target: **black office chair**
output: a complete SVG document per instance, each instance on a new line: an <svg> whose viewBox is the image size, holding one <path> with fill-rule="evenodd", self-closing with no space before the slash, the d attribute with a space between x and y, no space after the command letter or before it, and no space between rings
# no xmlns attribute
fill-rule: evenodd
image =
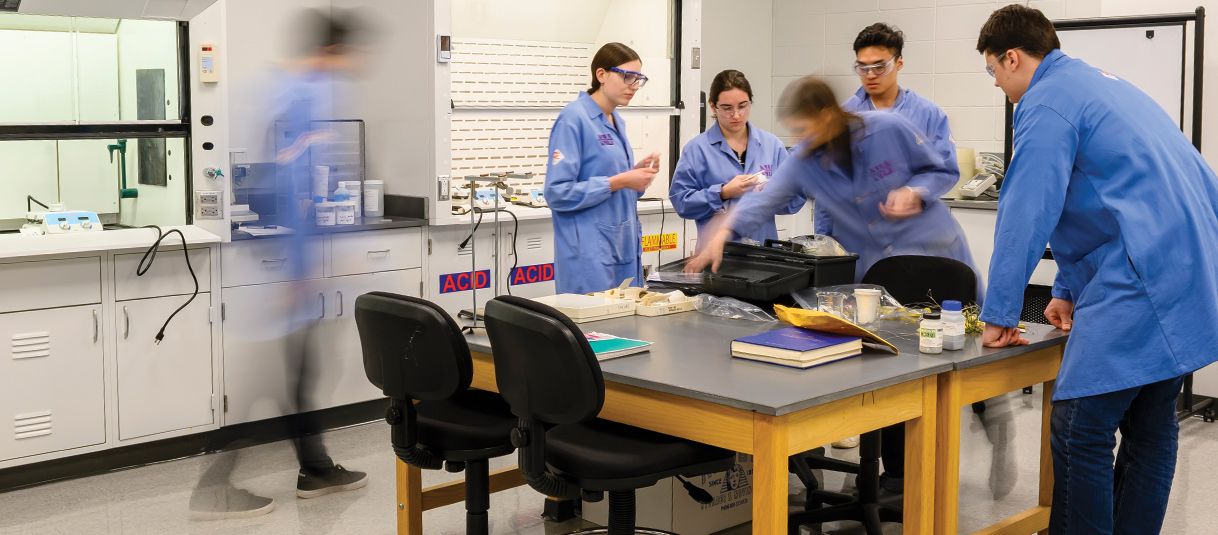
<svg viewBox="0 0 1218 535"><path fill-rule="evenodd" d="M609 527L578 532L617 535L640 533L659 534L667 532L635 528L635 491L671 476L697 476L730 469L735 462L733 452L618 423L596 418L604 403L605 389L601 368L582 331L568 317L548 306L519 297L499 296L486 305L486 326L493 350L498 388L520 420L512 434L524 479L536 490L550 497L599 501L609 492ZM682 480L690 496L704 504L712 501L708 492ZM548 432L542 425L554 425Z"/></svg>
<svg viewBox="0 0 1218 535"><path fill-rule="evenodd" d="M445 469L450 472L465 472L465 504L467 512L467 535L487 535L489 531L489 459L506 455L515 450L509 438L518 421L504 400L495 393L471 389L473 366L469 348L456 323L446 312L434 304L418 298L382 292L373 292L357 297L355 315L363 351L364 367L368 379L392 400L385 419L391 426L391 438L394 452L403 462L424 469Z"/></svg>
<svg viewBox="0 0 1218 535"><path fill-rule="evenodd" d="M868 535L883 535L882 522L902 522L902 510L899 504L882 502L879 498L881 457L887 474L898 480L904 478L905 426L901 423L861 435L859 464L824 457L822 449L790 457L789 466L808 489L804 512L794 514L790 519L791 533L798 533L799 526L834 521L850 520L862 523ZM880 285L901 304L914 304L958 300L965 304L976 302L977 276L968 265L952 259L927 256L904 255L885 258L872 265L864 275L861 283ZM821 489L813 471L818 469L857 474L858 496L853 496Z"/></svg>

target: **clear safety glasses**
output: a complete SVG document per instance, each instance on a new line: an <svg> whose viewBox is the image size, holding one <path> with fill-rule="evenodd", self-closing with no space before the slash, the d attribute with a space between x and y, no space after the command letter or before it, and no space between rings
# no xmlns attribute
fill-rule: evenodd
<svg viewBox="0 0 1218 535"><path fill-rule="evenodd" d="M1001 55L999 55L995 61L986 65L986 71L991 77L995 77L995 71L998 65L1007 57L1007 53L1011 50L1017 50L1014 48L1003 52Z"/></svg>
<svg viewBox="0 0 1218 535"><path fill-rule="evenodd" d="M891 58L884 62L868 65L863 65L856 63L853 67L853 71L860 77L864 77L873 74L881 77L890 74L893 70L896 58L900 56L898 53Z"/></svg>
<svg viewBox="0 0 1218 535"><path fill-rule="evenodd" d="M730 105L724 105L716 106L716 109L719 115L724 117L743 116L748 114L750 109L751 103L750 101L745 101L734 107Z"/></svg>
<svg viewBox="0 0 1218 535"><path fill-rule="evenodd" d="M635 87L639 89L646 85L648 77L638 72L621 69L617 67L611 67L610 70L619 73L628 87Z"/></svg>

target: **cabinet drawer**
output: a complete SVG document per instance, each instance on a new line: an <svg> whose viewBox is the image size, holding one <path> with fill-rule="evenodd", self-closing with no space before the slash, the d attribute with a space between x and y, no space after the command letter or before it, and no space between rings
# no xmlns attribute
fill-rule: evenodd
<svg viewBox="0 0 1218 535"><path fill-rule="evenodd" d="M330 260L332 277L421 267L421 230L417 228L387 230L358 232L332 235Z"/></svg>
<svg viewBox="0 0 1218 535"><path fill-rule="evenodd" d="M98 303L101 301L101 266L100 257L77 258L6 263L0 264L0 313Z"/></svg>
<svg viewBox="0 0 1218 535"><path fill-rule="evenodd" d="M301 239L293 238L280 238L240 241L223 244L221 248L222 272L222 282L224 287L229 287L304 279L320 278L323 274L321 237L314 236Z"/></svg>
<svg viewBox="0 0 1218 535"><path fill-rule="evenodd" d="M120 254L114 256L115 299L119 301L151 297L191 294L194 290L194 283L186 264L186 260L179 247L178 249L160 250L148 271L142 276L137 276L136 271L144 253ZM197 277L200 292L209 292L211 288L210 267L210 249L206 248L189 249L190 265Z"/></svg>

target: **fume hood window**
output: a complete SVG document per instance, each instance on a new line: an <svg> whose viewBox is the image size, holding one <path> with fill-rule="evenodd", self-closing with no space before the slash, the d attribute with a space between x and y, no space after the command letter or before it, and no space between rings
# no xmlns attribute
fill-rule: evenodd
<svg viewBox="0 0 1218 535"><path fill-rule="evenodd" d="M4 98L0 100L0 123L72 125L134 121L180 121L179 82L181 47L179 40L179 23L174 21L130 20L14 14L0 14L0 50L21 52L0 55L0 70L11 83L6 85Z"/></svg>

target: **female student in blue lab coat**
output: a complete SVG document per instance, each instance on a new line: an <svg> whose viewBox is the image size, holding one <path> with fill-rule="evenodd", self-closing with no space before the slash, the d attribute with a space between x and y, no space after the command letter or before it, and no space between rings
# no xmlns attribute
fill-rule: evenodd
<svg viewBox="0 0 1218 535"><path fill-rule="evenodd" d="M622 43L608 43L597 52L591 63L592 85L559 113L549 138L549 156L544 192L552 217L555 239L555 270L556 288L559 293L586 293L606 290L633 276L638 285L642 280L641 253L641 227L637 213L637 201L656 176L660 154L653 153L636 164L624 122L614 108L627 105L648 79L641 72L642 64L637 53Z"/></svg>
<svg viewBox="0 0 1218 535"><path fill-rule="evenodd" d="M688 264L687 269L699 272L708 264L717 270L724 244L734 235L750 235L788 205L792 197L808 192L817 200L817 209L828 211L837 226L835 238L849 251L859 254L854 282L858 282L869 267L881 258L898 255L922 255L952 258L973 266L972 258L963 232L939 197L957 183L958 175L903 116L881 112L865 112L856 115L842 110L828 85L816 77L806 77L792 83L783 94L780 104L785 126L802 140L763 189L747 196L723 220L722 226L711 231L712 238L698 258Z"/></svg>
<svg viewBox="0 0 1218 535"><path fill-rule="evenodd" d="M739 70L724 70L717 75L710 85L708 99L717 120L712 126L686 144L674 173L668 196L680 217L696 220L701 244L703 229L715 214L729 210L746 194L768 179L788 155L786 148L777 137L754 126L748 119L753 96L749 82ZM742 237L762 242L778 237L774 219L770 218L754 233ZM797 213L807 201L800 195L778 214Z"/></svg>
<svg viewBox="0 0 1218 535"><path fill-rule="evenodd" d="M1055 480L1049 528L1050 534L1155 534L1162 528L1176 462L1179 430L1175 408L1184 375L1218 360L1218 178L1162 107L1127 81L1063 54L1052 23L1038 10L1014 4L995 11L982 28L977 45L996 84L1017 106L1014 117L1014 154L1005 179L998 209L987 299L980 318L987 323L982 341L992 347L1027 343L1017 329L1026 285L1048 241L1059 269L1045 315L1057 327L1071 331L1053 393L1050 435ZM1119 451L1113 456L1118 428L1121 435Z"/></svg>
<svg viewBox="0 0 1218 535"><path fill-rule="evenodd" d="M903 32L885 23L875 23L863 29L857 36L853 44L856 60L852 70L860 77L861 88L841 105L847 112L878 111L888 111L899 114L909 120L931 143L944 159L945 166L958 172L958 165L954 140L951 134L947 114L933 102L898 84L899 71L903 68ZM825 210L815 212L816 234L833 235L832 221Z"/></svg>

